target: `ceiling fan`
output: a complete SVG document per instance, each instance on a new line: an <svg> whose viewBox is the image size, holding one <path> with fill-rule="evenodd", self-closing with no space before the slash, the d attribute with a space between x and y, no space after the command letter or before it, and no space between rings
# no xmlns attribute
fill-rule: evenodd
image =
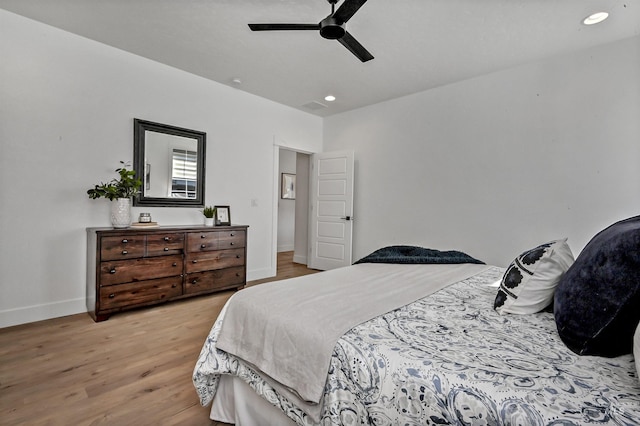
<svg viewBox="0 0 640 426"><path fill-rule="evenodd" d="M374 58L350 33L346 31L346 23L358 10L368 0L345 0L336 12L335 5L339 0L327 0L331 5L331 14L317 24L284 24L280 23L268 24L249 24L251 31L270 31L293 30L319 30L321 37L328 39L337 40L364 63Z"/></svg>

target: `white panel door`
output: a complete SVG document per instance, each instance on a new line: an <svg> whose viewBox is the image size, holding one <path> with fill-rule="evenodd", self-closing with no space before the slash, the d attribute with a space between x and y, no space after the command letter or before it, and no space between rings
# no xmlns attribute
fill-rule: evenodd
<svg viewBox="0 0 640 426"><path fill-rule="evenodd" d="M311 161L310 228L310 254L308 266L314 269L325 270L352 265L352 231L353 209L354 159L354 151L333 152L314 154Z"/></svg>

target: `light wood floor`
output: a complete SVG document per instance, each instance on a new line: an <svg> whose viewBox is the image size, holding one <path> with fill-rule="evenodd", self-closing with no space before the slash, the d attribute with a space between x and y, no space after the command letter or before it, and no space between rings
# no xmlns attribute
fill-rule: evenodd
<svg viewBox="0 0 640 426"><path fill-rule="evenodd" d="M113 315L109 320L95 324L88 314L80 314L34 323L0 329L0 425L223 425L209 420L209 408L201 407L191 381L192 372L203 343L220 310L232 293L231 291ZM292 251L278 255L278 274L275 278L251 282L249 285L318 272L292 262Z"/></svg>

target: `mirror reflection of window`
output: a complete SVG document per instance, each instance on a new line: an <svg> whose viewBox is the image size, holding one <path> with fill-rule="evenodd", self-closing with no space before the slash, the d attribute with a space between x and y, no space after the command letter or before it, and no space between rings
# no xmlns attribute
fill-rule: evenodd
<svg viewBox="0 0 640 426"><path fill-rule="evenodd" d="M173 198L181 198L196 199L197 177L197 152L180 149L172 149L171 176L171 186L169 196Z"/></svg>
<svg viewBox="0 0 640 426"><path fill-rule="evenodd" d="M204 168L206 143L206 133L198 131L138 119L134 119L134 161L137 177L143 180L142 190L139 196L134 198L134 206L193 207L204 207L205 172Z"/></svg>

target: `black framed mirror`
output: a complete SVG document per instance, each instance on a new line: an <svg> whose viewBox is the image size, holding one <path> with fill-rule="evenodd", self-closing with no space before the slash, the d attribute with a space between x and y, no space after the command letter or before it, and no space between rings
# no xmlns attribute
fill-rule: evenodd
<svg viewBox="0 0 640 426"><path fill-rule="evenodd" d="M134 206L196 207L204 207L205 171L205 159L206 133L198 131L138 119L134 119L134 167L138 178L142 180L142 185L139 196L134 197Z"/></svg>

